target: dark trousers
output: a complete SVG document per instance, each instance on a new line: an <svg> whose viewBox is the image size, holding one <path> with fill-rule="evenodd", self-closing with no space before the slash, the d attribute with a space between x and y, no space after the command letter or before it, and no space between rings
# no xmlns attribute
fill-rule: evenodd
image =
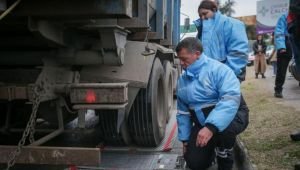
<svg viewBox="0 0 300 170"><path fill-rule="evenodd" d="M291 59L291 55L286 52L285 53L281 53L277 52L277 72L275 82L275 91L278 92L282 92L283 86L285 81L287 69L290 61Z"/></svg>
<svg viewBox="0 0 300 170"><path fill-rule="evenodd" d="M214 134L212 138L205 147L197 147L196 142L198 133L203 127L195 120L195 116L192 112L192 119L194 123L191 133L186 152L184 156L188 167L193 170L204 170L210 167L216 156L217 156L218 170L231 170L234 162L233 157L233 147L235 143L237 135L246 129L248 122L249 111L247 106L242 96L240 106L238 111L234 119L231 123L223 132ZM207 116L211 111L214 107L202 109L203 113Z"/></svg>

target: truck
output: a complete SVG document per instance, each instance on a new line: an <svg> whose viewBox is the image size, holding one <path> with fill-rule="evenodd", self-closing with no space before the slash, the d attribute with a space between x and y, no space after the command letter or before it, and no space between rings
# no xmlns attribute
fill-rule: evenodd
<svg viewBox="0 0 300 170"><path fill-rule="evenodd" d="M179 40L179 30L180 0L71 0L0 0L0 123L1 131L0 162L7 164L8 169L16 163L29 164L99 165L100 148L52 147L44 147L50 142L67 131L66 126L75 121L76 128L88 134L87 112L98 119L98 123L94 128L107 146L123 146L154 147L159 146L166 135L166 129L172 116L173 100L177 77L180 73L180 66L173 49Z"/></svg>

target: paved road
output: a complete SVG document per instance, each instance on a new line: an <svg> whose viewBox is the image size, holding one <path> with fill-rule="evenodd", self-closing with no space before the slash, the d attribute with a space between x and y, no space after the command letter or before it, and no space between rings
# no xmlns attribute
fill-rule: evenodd
<svg viewBox="0 0 300 170"><path fill-rule="evenodd" d="M290 75L292 74L288 72L287 74L285 83L283 87L283 94L284 98L282 99L278 99L277 103L285 106L292 107L297 110L300 111L300 89L299 82L296 80ZM270 66L267 67L266 78L267 76L266 80L268 83L269 89L271 89L272 90L274 88L275 76L273 76L272 71L272 67ZM253 67L248 68L249 72L248 72L249 74L253 73ZM250 76L252 75L247 75Z"/></svg>

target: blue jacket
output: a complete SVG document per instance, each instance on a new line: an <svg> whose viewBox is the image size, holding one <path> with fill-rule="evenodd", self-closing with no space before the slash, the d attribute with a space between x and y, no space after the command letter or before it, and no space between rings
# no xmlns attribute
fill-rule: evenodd
<svg viewBox="0 0 300 170"><path fill-rule="evenodd" d="M199 19L193 22L197 26L198 33L198 37L202 42L205 54L210 57L217 60L222 62L229 66L234 72L238 77L242 73L242 69L246 67L248 59L248 40L244 24L238 20L226 16L217 11L212 19L204 20Z"/></svg>
<svg viewBox="0 0 300 170"><path fill-rule="evenodd" d="M285 39L288 34L287 25L287 14L288 13L284 14L278 19L274 32L275 38L275 44L276 50L284 49L288 48L286 46L286 39Z"/></svg>
<svg viewBox="0 0 300 170"><path fill-rule="evenodd" d="M184 141L190 140L189 138L192 126L189 109L194 110L201 126L212 125L220 132L224 131L229 125L236 115L240 102L240 83L232 70L227 66L215 60L208 58L206 55L202 54L199 59L189 66L187 68L178 81L177 92L177 105L178 113L177 111L178 134L179 140ZM210 113L206 119L201 109L215 105L215 108Z"/></svg>

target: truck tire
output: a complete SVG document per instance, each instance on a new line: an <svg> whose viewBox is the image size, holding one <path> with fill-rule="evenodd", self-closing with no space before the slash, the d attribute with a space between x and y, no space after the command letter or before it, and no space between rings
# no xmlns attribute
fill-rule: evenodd
<svg viewBox="0 0 300 170"><path fill-rule="evenodd" d="M166 113L166 117L167 123L171 116L173 105L173 72L171 64L169 61L164 61L163 67L164 67L165 74L164 75L165 95L165 106L167 111Z"/></svg>
<svg viewBox="0 0 300 170"><path fill-rule="evenodd" d="M155 146L159 145L163 138L165 133L166 125L166 108L164 105L165 102L164 99L165 90L164 85L164 71L161 63L159 59L155 59L152 69L150 80L146 89L140 89L140 90L132 106L129 114L128 123L130 127L130 132L133 139L137 145L144 146Z"/></svg>
<svg viewBox="0 0 300 170"><path fill-rule="evenodd" d="M99 119L99 124L100 128L99 128L101 136L102 136L106 145L118 145L116 146L128 145L132 142L131 141L128 130L127 129L125 120L123 123L122 123L119 131L117 130L118 112L117 110L96 110L97 115L98 113Z"/></svg>

